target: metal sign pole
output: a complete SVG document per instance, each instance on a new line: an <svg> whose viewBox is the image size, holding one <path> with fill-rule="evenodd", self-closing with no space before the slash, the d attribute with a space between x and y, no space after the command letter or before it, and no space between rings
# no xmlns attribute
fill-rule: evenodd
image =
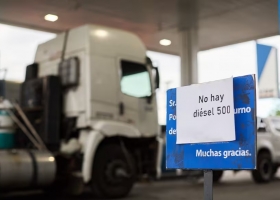
<svg viewBox="0 0 280 200"><path fill-rule="evenodd" d="M213 200L213 171L211 170L205 170L204 173L204 200Z"/></svg>

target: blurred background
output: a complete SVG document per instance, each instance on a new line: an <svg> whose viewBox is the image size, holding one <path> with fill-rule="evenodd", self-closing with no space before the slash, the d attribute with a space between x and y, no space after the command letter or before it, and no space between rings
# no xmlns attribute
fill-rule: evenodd
<svg viewBox="0 0 280 200"><path fill-rule="evenodd" d="M144 1L136 0L106 0L100 1L80 0L42 1L28 0L0 0L0 70L0 75L7 85L11 82L15 87L2 87L1 96L10 103L1 102L0 109L10 109L8 116L13 112L19 122L13 118L13 144L9 146L1 145L1 140L6 144L7 127L0 123L0 197L6 199L53 198L60 199L69 198L59 195L61 191L68 190L87 191L89 183L97 195L93 197L86 192L75 198L82 199L114 198L141 199L203 199L202 171L165 170L165 159L166 90L180 86L251 74L257 74L257 116L265 119L280 116L279 73L280 38L279 33L279 2L275 0L260 1L256 0L161 0ZM277 170L280 163L280 129L272 129L266 128L277 122L264 121L266 129L259 132L267 132L265 139L271 145L270 156L264 165L264 173L269 177L266 184L255 184L249 171L226 171L218 176L214 188L214 199L279 199L280 174ZM29 186L35 177L40 177L38 169L32 168L33 157L44 158L41 153L40 145L46 151L49 164L55 162L56 169L43 169L41 173L48 171L54 180L43 181L47 186L68 170L71 175L71 182L76 183L66 189L56 186L55 192L50 192L56 197L49 197L48 193L34 192L38 187ZM126 70L125 64L119 68L116 61L122 59L147 66L150 74L150 95L157 97L146 100L146 96L136 97L133 92L141 90L142 79L130 82L130 86L136 84L129 95L129 86L125 90L107 82L115 81L112 77L122 74L122 78L146 72L139 66L134 65L136 71ZM30 151L37 149L30 162L20 156L24 154L20 150L17 155L25 167L13 169L18 171L20 190L9 188L18 180L9 174L16 173L6 167L16 165L8 154L11 149L22 149ZM48 87L53 88L62 87L61 91L51 90L45 91L42 87L30 82L47 76L57 76L62 80L73 81L75 86L69 85L66 90L63 83ZM109 153L109 149L124 152L124 158L114 161L103 164L86 164ZM95 182L89 174L102 173L101 168L107 169L99 179L107 180L111 188L106 191L106 181ZM36 141L19 143L24 140L16 135L25 134L22 124ZM62 100L57 101L56 97L50 97L49 104L42 101L49 91L53 94L58 93ZM137 185L131 190L129 175L137 171ZM61 104L60 112L49 115L44 114L56 104ZM73 57L79 58L78 65L63 63ZM130 156L134 157L137 170L131 170ZM41 106L44 112L35 114L29 114ZM68 68L69 77L59 71ZM91 97L84 95L88 89L93 93ZM117 185L122 183L128 187L119 189ZM38 118L49 123L37 124ZM159 72L159 80L154 74L154 70ZM88 76L79 69L88 70ZM15 96L18 103L11 103ZM48 126L60 127L48 130ZM1 181L1 173L7 174ZM94 93L100 95L99 99L94 97ZM146 57L150 58L151 63L145 61ZM1 170L1 159L5 160L3 165ZM107 36L115 39L106 41ZM60 137L53 135L56 130ZM99 35L91 33L99 30ZM85 140L93 140L88 145ZM95 157L96 152L100 153L99 157ZM124 123L117 127L115 123ZM119 193L113 190L125 190ZM38 161L38 166L45 164ZM158 133L154 136L151 130ZM120 136L118 131L124 131ZM104 147L114 144L107 149ZM57 182L60 186L65 183ZM110 93L117 93L116 97ZM105 125L109 121L114 123ZM39 99L41 103L34 102ZM24 173L34 174L29 176Z"/></svg>

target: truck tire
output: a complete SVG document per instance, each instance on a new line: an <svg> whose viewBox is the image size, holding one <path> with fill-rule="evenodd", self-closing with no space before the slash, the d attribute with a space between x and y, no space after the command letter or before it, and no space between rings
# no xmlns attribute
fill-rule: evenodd
<svg viewBox="0 0 280 200"><path fill-rule="evenodd" d="M270 153L268 152L260 152L257 158L257 170L252 171L252 175L253 179L256 183L266 183L270 182L273 176L273 165Z"/></svg>
<svg viewBox="0 0 280 200"><path fill-rule="evenodd" d="M94 161L92 174L91 185L94 195L100 198L120 198L126 196L131 190L135 181L135 167L134 160L129 152L122 149L120 145L114 144L107 144L101 146L97 151Z"/></svg>
<svg viewBox="0 0 280 200"><path fill-rule="evenodd" d="M214 183L218 183L222 177L223 173L223 171L221 170L216 170L214 171L213 172L213 181Z"/></svg>

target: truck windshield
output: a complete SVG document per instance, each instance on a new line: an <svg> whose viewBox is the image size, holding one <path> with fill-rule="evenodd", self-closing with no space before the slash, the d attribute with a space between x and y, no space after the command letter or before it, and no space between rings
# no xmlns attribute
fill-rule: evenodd
<svg viewBox="0 0 280 200"><path fill-rule="evenodd" d="M121 63L121 71L122 69L121 75L122 73L121 82L121 90L124 94L135 97L139 98L143 97L147 97L151 96L151 85L149 72L144 64L132 62L130 61L122 60Z"/></svg>

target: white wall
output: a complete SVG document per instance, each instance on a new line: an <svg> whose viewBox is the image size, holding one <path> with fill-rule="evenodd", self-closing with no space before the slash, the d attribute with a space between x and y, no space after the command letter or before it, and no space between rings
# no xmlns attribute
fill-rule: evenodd
<svg viewBox="0 0 280 200"><path fill-rule="evenodd" d="M34 58L36 50L38 44L42 43L56 36L55 34L38 31L6 25L0 24L0 68L7 68L8 72L6 78L8 80L19 81L23 81L25 76L25 69L27 65L33 63ZM3 74L2 75L0 71L0 80Z"/></svg>

